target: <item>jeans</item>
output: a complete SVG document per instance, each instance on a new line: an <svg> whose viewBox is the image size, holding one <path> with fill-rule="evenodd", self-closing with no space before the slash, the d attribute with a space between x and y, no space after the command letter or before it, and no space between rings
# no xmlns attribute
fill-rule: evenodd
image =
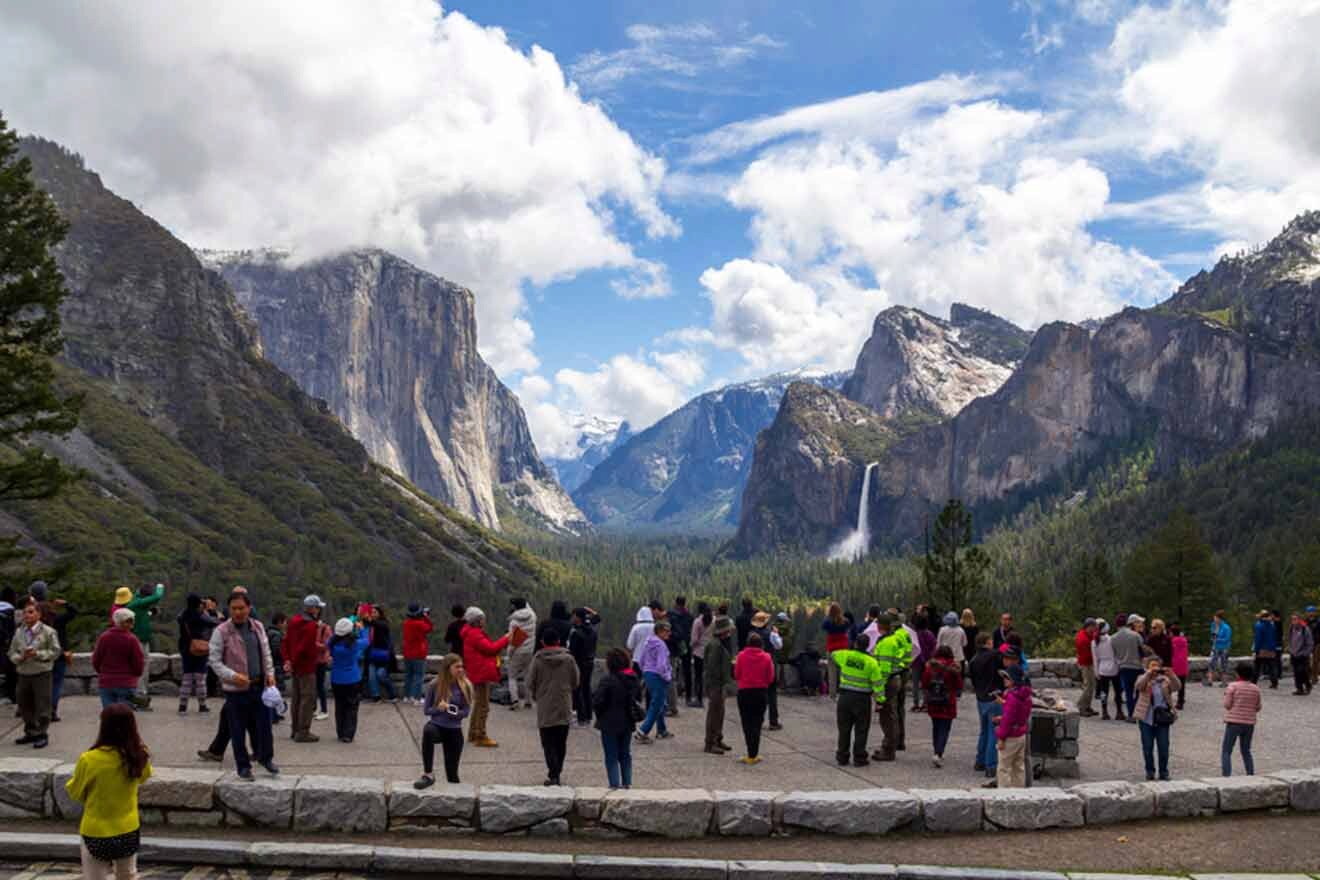
<svg viewBox="0 0 1320 880"><path fill-rule="evenodd" d="M1209 659L1208 673L1219 672L1221 681L1226 680L1228 673L1228 649L1213 649ZM1210 677L1207 673L1206 681L1210 681Z"/></svg>
<svg viewBox="0 0 1320 880"><path fill-rule="evenodd" d="M234 755L236 770L250 770L253 757L259 764L266 765L273 761L273 740L271 712L262 702L263 684L257 683L245 691L226 693L226 711L228 715L230 732L230 744ZM254 755L249 756L245 735L251 737Z"/></svg>
<svg viewBox="0 0 1320 880"><path fill-rule="evenodd" d="M404 659L405 676L404 697L408 699L421 699L423 682L425 675L426 659Z"/></svg>
<svg viewBox="0 0 1320 880"><path fill-rule="evenodd" d="M423 728L422 756L424 773L430 775L433 769L434 755L434 747L437 742L442 746L446 778L449 784L459 784L458 770L464 743L461 725L456 727L440 726L435 724L427 723Z"/></svg>
<svg viewBox="0 0 1320 880"><path fill-rule="evenodd" d="M132 703L134 692L132 688L99 688L98 691L102 707L105 708L111 705L119 703Z"/></svg>
<svg viewBox="0 0 1320 880"><path fill-rule="evenodd" d="M565 724L539 728L540 740L547 768L548 779L558 783L566 757L569 726Z"/></svg>
<svg viewBox="0 0 1320 880"><path fill-rule="evenodd" d="M601 733L603 752L609 787L613 789L631 787L632 775L631 734L626 731L619 734Z"/></svg>
<svg viewBox="0 0 1320 880"><path fill-rule="evenodd" d="M1139 722L1146 775L1151 779L1155 778L1156 771L1155 752L1158 747L1159 778L1164 780L1169 778L1170 727L1151 725L1143 720Z"/></svg>
<svg viewBox="0 0 1320 880"><path fill-rule="evenodd" d="M980 724L980 730L977 747L977 762L981 763L988 771L996 768L998 764L998 757L995 727L992 718L1001 711L998 703L994 700L986 701L977 700L977 708Z"/></svg>
<svg viewBox="0 0 1320 880"><path fill-rule="evenodd" d="M382 688L390 700L397 699L387 665L372 664L369 666L368 687L369 695L374 699L380 699Z"/></svg>
<svg viewBox="0 0 1320 880"><path fill-rule="evenodd" d="M58 715L58 709L67 668L67 662L62 652L56 659L52 669L52 688L51 711L53 717Z"/></svg>
<svg viewBox="0 0 1320 880"><path fill-rule="evenodd" d="M948 742L952 727L953 719L931 718L933 742L933 749L934 755L942 757Z"/></svg>
<svg viewBox="0 0 1320 880"><path fill-rule="evenodd" d="M1221 752L1221 767L1223 777L1231 777L1232 765L1232 754L1235 742L1239 744L1245 770L1248 776L1254 775L1254 762L1251 750L1254 728L1254 724L1228 723L1225 728Z"/></svg>
<svg viewBox="0 0 1320 880"><path fill-rule="evenodd" d="M648 706L646 716L640 728L640 733L647 736L654 726L661 735L667 733L667 727L665 717L668 684L658 673L644 673L644 679L648 696Z"/></svg>
<svg viewBox="0 0 1320 880"><path fill-rule="evenodd" d="M759 749L768 700L767 688L747 688L738 690L737 701L748 757L754 758L759 756Z"/></svg>
<svg viewBox="0 0 1320 880"><path fill-rule="evenodd" d="M335 723L336 735L338 739L351 741L355 738L358 723L359 705L359 683L332 685L335 701Z"/></svg>
<svg viewBox="0 0 1320 880"><path fill-rule="evenodd" d="M1123 702L1118 703L1117 708L1120 712L1126 708L1126 714L1131 715L1137 700L1135 685L1137 679L1141 673L1141 669L1120 668L1119 675L1119 682L1122 693Z"/></svg>

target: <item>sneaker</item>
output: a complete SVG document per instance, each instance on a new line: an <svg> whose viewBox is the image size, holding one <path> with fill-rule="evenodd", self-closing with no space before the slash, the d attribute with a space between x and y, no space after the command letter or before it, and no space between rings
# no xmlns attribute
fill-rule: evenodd
<svg viewBox="0 0 1320 880"><path fill-rule="evenodd" d="M666 730L658 734L657 738L662 740L666 740L674 737L673 733Z"/></svg>
<svg viewBox="0 0 1320 880"><path fill-rule="evenodd" d="M640 745L650 745L653 741L651 737L638 731L633 738L635 742Z"/></svg>
<svg viewBox="0 0 1320 880"><path fill-rule="evenodd" d="M263 763L262 766L271 776L278 776L281 770L272 761Z"/></svg>
<svg viewBox="0 0 1320 880"><path fill-rule="evenodd" d="M997 779L990 779L990 780L982 784L981 787L983 789L998 789Z"/></svg>
<svg viewBox="0 0 1320 880"><path fill-rule="evenodd" d="M323 721L328 719L328 713L324 712L319 712L314 715L314 721Z"/></svg>
<svg viewBox="0 0 1320 880"><path fill-rule="evenodd" d="M427 775L423 775L416 781L413 784L414 789L423 790L432 786L435 784L435 779L431 776Z"/></svg>
<svg viewBox="0 0 1320 880"><path fill-rule="evenodd" d="M246 768L237 771L237 775L239 779L245 782L254 782L255 778L250 768Z"/></svg>
<svg viewBox="0 0 1320 880"><path fill-rule="evenodd" d="M938 755L933 755L932 761L933 767L938 768L942 768L943 764L942 756Z"/></svg>
<svg viewBox="0 0 1320 880"><path fill-rule="evenodd" d="M25 735L15 739L15 745L28 745L34 742L38 737L31 735Z"/></svg>
<svg viewBox="0 0 1320 880"><path fill-rule="evenodd" d="M782 724L776 723L772 723L768 725L768 731L782 731L783 729Z"/></svg>
<svg viewBox="0 0 1320 880"><path fill-rule="evenodd" d="M198 714L207 714L211 711L207 705L203 703L199 705L198 710Z"/></svg>
<svg viewBox="0 0 1320 880"><path fill-rule="evenodd" d="M204 761L219 763L223 761L223 755L218 755L206 749L196 751L198 758Z"/></svg>
<svg viewBox="0 0 1320 880"><path fill-rule="evenodd" d="M34 749L45 749L49 744L48 737L42 736L33 740L32 745Z"/></svg>
<svg viewBox="0 0 1320 880"><path fill-rule="evenodd" d="M738 760L742 763L749 766L753 766L760 763L762 759L758 756L754 757L749 756L745 756Z"/></svg>

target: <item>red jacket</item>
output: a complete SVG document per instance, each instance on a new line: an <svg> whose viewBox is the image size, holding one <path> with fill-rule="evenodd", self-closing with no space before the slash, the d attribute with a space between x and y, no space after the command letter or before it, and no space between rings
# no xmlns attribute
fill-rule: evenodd
<svg viewBox="0 0 1320 880"><path fill-rule="evenodd" d="M774 664L770 654L760 648L748 647L739 652L735 660L733 674L739 689L751 689L768 688L775 680Z"/></svg>
<svg viewBox="0 0 1320 880"><path fill-rule="evenodd" d="M303 612L289 619L281 649L284 660L290 663L292 674L296 676L312 675L316 673L320 657L320 651L317 641L318 622Z"/></svg>
<svg viewBox="0 0 1320 880"><path fill-rule="evenodd" d="M418 618L406 618L402 626L403 636L403 656L405 660L425 660L429 652L429 642L428 637L434 628L428 616Z"/></svg>
<svg viewBox="0 0 1320 880"><path fill-rule="evenodd" d="M1076 663L1081 667L1090 667L1094 665L1093 654L1093 644L1091 635L1084 628L1077 633L1075 640Z"/></svg>
<svg viewBox="0 0 1320 880"><path fill-rule="evenodd" d="M924 690L937 675L943 676L949 699L945 704L934 704L927 701L927 713L929 717L937 719L955 719L957 715L958 701L962 688L962 676L958 664L937 660L933 660L927 663L923 671L921 684Z"/></svg>
<svg viewBox="0 0 1320 880"><path fill-rule="evenodd" d="M97 688L112 688L135 689L145 668L145 657L140 643L132 631L114 627L103 632L97 639L92 657L93 669L98 673Z"/></svg>
<svg viewBox="0 0 1320 880"><path fill-rule="evenodd" d="M492 641L481 628L465 624L461 632L464 652L464 664L469 680L474 684L498 683L499 679L499 671L496 659L498 655L509 643L510 637L506 635L496 641Z"/></svg>

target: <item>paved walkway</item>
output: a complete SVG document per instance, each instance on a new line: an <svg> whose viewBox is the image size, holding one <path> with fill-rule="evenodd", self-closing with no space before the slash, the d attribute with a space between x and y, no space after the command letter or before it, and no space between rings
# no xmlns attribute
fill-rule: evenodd
<svg viewBox="0 0 1320 880"><path fill-rule="evenodd" d="M977 726L972 697L963 697L943 770L931 767L930 723L924 714L908 714L908 750L895 763L843 769L834 764L834 704L827 699L780 696L783 731L764 734L762 764L749 768L734 761L743 751L735 709L731 703L725 737L737 749L727 758L703 753L704 712L686 709L669 723L675 738L649 746L634 745L634 786L641 788L812 790L875 787L969 787L983 780L972 770ZM276 760L286 772L371 777L407 781L419 774L420 709L399 704L363 704L357 741L349 746L335 741L332 720L315 723L320 744L292 744L287 723L276 726ZM1320 728L1320 696L1296 697L1281 684L1279 691L1267 691L1254 743L1258 772L1320 765L1320 741L1311 733ZM465 749L461 777L468 783L540 784L545 774L532 711L493 707L489 731L502 744L496 749ZM1223 690L1192 684L1186 709L1173 731L1172 776L1185 779L1218 775ZM195 751L206 746L216 730L219 700L209 715L177 715L173 698L156 698L156 711L139 715L144 737L158 766L202 766ZM1144 779L1137 726L1085 718L1082 723L1080 766L1083 780ZM99 702L92 697L70 697L61 702L62 722L52 726L51 746L42 753L12 744L21 726L6 707L0 726L0 756L60 757L71 761L93 741ZM570 785L604 785L599 736L595 729L574 727L563 781ZM1041 784L1071 784L1073 780L1045 781ZM878 726L872 726L873 745L878 742Z"/></svg>

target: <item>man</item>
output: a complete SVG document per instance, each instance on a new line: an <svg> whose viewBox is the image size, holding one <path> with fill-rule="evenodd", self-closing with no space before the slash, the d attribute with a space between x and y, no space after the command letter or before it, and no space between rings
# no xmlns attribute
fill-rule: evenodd
<svg viewBox="0 0 1320 880"><path fill-rule="evenodd" d="M13 704L16 696L17 674L15 667L8 655L8 649L16 632L20 618L16 616L16 608L17 596L12 587L4 587L0 592L0 705Z"/></svg>
<svg viewBox="0 0 1320 880"><path fill-rule="evenodd" d="M462 633L463 628L467 625L464 619L466 607L460 604L453 604L451 608L451 620L447 626L444 638L449 648L449 652L461 657L464 656Z"/></svg>
<svg viewBox="0 0 1320 880"><path fill-rule="evenodd" d="M1206 687L1213 686L1214 676L1217 671L1220 677L1220 687L1226 687L1228 682L1228 657L1232 642L1232 629L1226 620L1224 610L1219 610L1214 613L1210 626L1210 638L1211 650L1207 672L1203 682Z"/></svg>
<svg viewBox="0 0 1320 880"><path fill-rule="evenodd" d="M318 643L318 625L326 604L316 594L306 595L303 601L303 610L288 621L282 647L285 671L291 676L290 702L291 738L295 743L319 743L319 737L311 733L310 729L316 712L316 676L321 653Z"/></svg>
<svg viewBox="0 0 1320 880"><path fill-rule="evenodd" d="M126 608L119 608L114 613L114 625L103 632L97 639L91 659L92 667L96 673L99 696L103 708L116 703L131 703L138 680L146 670L146 657L134 633L134 613Z"/></svg>
<svg viewBox="0 0 1320 880"><path fill-rule="evenodd" d="M600 618L590 607L580 607L573 610L572 617L572 629L570 633L568 649L577 666L579 683L574 693L573 701L579 727L586 727L590 725L593 711L592 696L592 682L598 638L595 627Z"/></svg>
<svg viewBox="0 0 1320 880"><path fill-rule="evenodd" d="M1087 618L1075 638L1075 649L1076 661L1082 676L1082 693L1078 701L1079 714L1083 717L1092 717L1097 714L1092 707L1092 701L1095 693L1096 679L1093 654L1093 644L1098 634L1098 627L1094 618Z"/></svg>
<svg viewBox="0 0 1320 880"><path fill-rule="evenodd" d="M897 678L898 697L897 705L893 706L896 741L896 750L901 751L905 750L906 706L905 702L908 689L908 679L915 660L920 654L918 645L914 640L914 630L905 623L901 614L895 609L889 613L891 631L897 646L894 653L894 672Z"/></svg>
<svg viewBox="0 0 1320 880"><path fill-rule="evenodd" d="M865 635L860 635L852 648L835 651L830 657L839 669L839 696L836 709L836 721L838 729L838 741L836 749L836 760L839 766L848 766L850 750L853 764L858 767L866 766L869 762L867 747L873 702L878 710L885 703L887 678L880 665L868 652L869 644Z"/></svg>
<svg viewBox="0 0 1320 880"><path fill-rule="evenodd" d="M704 688L707 704L705 735L705 752L721 756L733 749L724 742L723 731L726 698L736 691L732 673L735 627L733 620L726 616L718 616L713 621L712 637L706 644L703 664Z"/></svg>
<svg viewBox="0 0 1320 880"><path fill-rule="evenodd" d="M993 632L993 644L994 650L998 651L1007 640L1008 636L1014 629L1014 616L1010 613L1002 613L1000 620L1000 625Z"/></svg>
<svg viewBox="0 0 1320 880"><path fill-rule="evenodd" d="M263 624L251 617L251 602L246 593L236 591L229 596L229 617L212 632L208 661L222 684L226 702L224 713L228 718L231 745L239 779L253 782L252 757L272 775L280 773L273 760L273 739L270 710L262 702L263 687L275 687L274 666ZM252 738L254 755L249 755L244 734Z"/></svg>
<svg viewBox="0 0 1320 880"><path fill-rule="evenodd" d="M673 606L667 616L672 628L671 647L671 654L679 666L679 672L676 683L680 688L688 706L692 706L694 693L692 679L691 634L693 623L693 616L687 607L686 596L675 596Z"/></svg>
<svg viewBox="0 0 1320 880"><path fill-rule="evenodd" d="M31 745L36 749L44 749L48 744L47 734L51 713L52 681L52 668L61 651L61 647L54 629L41 622L41 612L37 603L29 601L23 608L22 621L9 647L8 656L17 671L16 699L23 722L24 734L15 741L16 745Z"/></svg>
<svg viewBox="0 0 1320 880"><path fill-rule="evenodd" d="M566 753L570 719L572 715L573 695L579 684L579 677L576 661L560 643L559 631L552 627L542 633L542 649L535 653L528 672L527 685L536 707L537 723L548 774L545 784L549 786L559 786Z"/></svg>
<svg viewBox="0 0 1320 880"><path fill-rule="evenodd" d="M974 770L983 771L990 780L996 778L998 762L997 740L994 720L999 714L998 697L1002 686L1000 672L1004 668L1001 653L992 649L992 637L990 633L981 632L976 639L976 652L969 665L969 673L976 698L980 729Z"/></svg>
<svg viewBox="0 0 1320 880"><path fill-rule="evenodd" d="M1306 611L1306 620L1313 637L1313 643L1320 644L1320 616L1317 612L1316 606L1307 606ZM1320 651L1313 650L1311 657L1310 684L1314 685L1320 678Z"/></svg>
<svg viewBox="0 0 1320 880"><path fill-rule="evenodd" d="M1274 663L1278 655L1275 632L1270 610L1262 609L1257 615L1257 619L1253 629L1253 651L1258 681L1269 676L1271 689L1277 689L1279 676Z"/></svg>
<svg viewBox="0 0 1320 880"><path fill-rule="evenodd" d="M52 689L51 722L57 724L60 720L58 712L67 666L73 659L67 632L69 624L78 614L77 608L62 598L48 599L48 585L43 581L38 580L30 585L29 594L32 600L36 601L42 613L42 622L54 628L61 647L61 654L56 660L52 670Z"/></svg>
<svg viewBox="0 0 1320 880"><path fill-rule="evenodd" d="M899 658L910 653L910 644L900 628L895 631L893 618L884 613L874 621L875 629L880 637L872 652L878 667L878 673L884 680L883 700L877 700L877 714L882 732L882 744L871 756L872 761L893 762L900 747L897 713L903 709L902 684L903 669ZM867 636L858 636L858 643Z"/></svg>
<svg viewBox="0 0 1320 880"><path fill-rule="evenodd" d="M739 652L746 647L746 640L751 631L752 619L757 613L753 602L750 598L744 598L741 605L742 609L735 619L735 623L737 634L737 648Z"/></svg>
<svg viewBox="0 0 1320 880"><path fill-rule="evenodd" d="M1291 665L1294 676L1295 688L1294 695L1308 695L1312 688L1310 678L1311 656L1314 651L1314 640L1310 629L1301 614L1292 613L1288 636L1288 643Z"/></svg>
<svg viewBox="0 0 1320 880"><path fill-rule="evenodd" d="M1271 613L1271 618L1275 631L1274 678L1282 678L1282 663L1283 655L1287 642L1287 631L1289 627L1280 610L1274 609Z"/></svg>
<svg viewBox="0 0 1320 880"><path fill-rule="evenodd" d="M521 630L527 638L516 647L511 643L508 650L507 665L507 679L511 702L509 708L516 711L519 707L521 689L522 705L526 708L531 708L531 695L526 691L525 681L535 649L535 639L537 628L537 615L524 598L517 597L510 600L510 612L507 631L511 638L515 629ZM519 687L520 680L523 686Z"/></svg>
<svg viewBox="0 0 1320 880"><path fill-rule="evenodd" d="M1115 720L1135 723L1137 719L1133 718L1131 714L1137 701L1135 685L1137 678L1143 673L1143 662L1142 658L1144 642L1140 633L1140 628L1144 621L1139 615L1133 614L1127 617L1125 623L1110 640L1119 670L1120 693L1116 696L1116 711Z"/></svg>

